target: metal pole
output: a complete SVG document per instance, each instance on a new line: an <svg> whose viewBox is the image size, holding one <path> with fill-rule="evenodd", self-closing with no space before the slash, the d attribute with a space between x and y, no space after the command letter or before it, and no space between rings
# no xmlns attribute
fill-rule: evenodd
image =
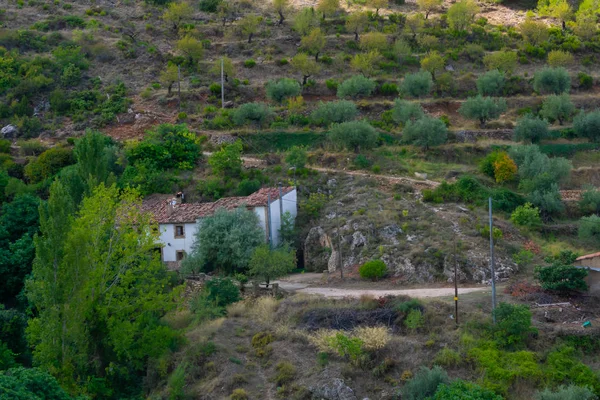
<svg viewBox="0 0 600 400"><path fill-rule="evenodd" d="M491 275L492 297L492 312L493 322L495 325L496 321L494 312L496 308L496 299L495 276L494 251L493 229L492 206L492 199L490 196L489 201L489 219L490 241L490 257Z"/></svg>
<svg viewBox="0 0 600 400"><path fill-rule="evenodd" d="M180 86L181 79L180 74L180 67L178 64L178 109L180 113L181 111L181 84Z"/></svg>
<svg viewBox="0 0 600 400"><path fill-rule="evenodd" d="M342 281L344 279L343 270L342 250L341 235L341 231L339 223L339 215L337 201L336 204L336 209L338 237L338 249L339 259L340 277Z"/></svg>
<svg viewBox="0 0 600 400"><path fill-rule="evenodd" d="M454 271L454 276L455 294L454 298L455 304L455 322L458 327L459 322L458 321L458 296L457 275L457 258L456 247L456 243L454 240L454 256L455 260Z"/></svg>
<svg viewBox="0 0 600 400"><path fill-rule="evenodd" d="M224 109L224 68L224 62L222 57L221 59L221 95L222 105L222 109Z"/></svg>
<svg viewBox="0 0 600 400"><path fill-rule="evenodd" d="M268 193L267 198L267 215L268 213L267 220L267 236L268 240L269 248L272 248L272 242L271 221L271 202L270 193Z"/></svg>
<svg viewBox="0 0 600 400"><path fill-rule="evenodd" d="M279 194L279 201L280 221L280 227L281 227L283 222L283 200L282 187L281 182L278 182ZM279 240L279 243L281 243L282 238L280 236ZM281 232L281 228L280 228L280 232Z"/></svg>

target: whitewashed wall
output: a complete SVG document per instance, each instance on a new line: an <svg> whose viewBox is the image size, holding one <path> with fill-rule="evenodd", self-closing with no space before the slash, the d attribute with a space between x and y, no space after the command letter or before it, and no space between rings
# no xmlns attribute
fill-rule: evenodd
<svg viewBox="0 0 600 400"><path fill-rule="evenodd" d="M162 258L164 262L168 262L177 261L176 252L182 250L189 254L191 253L195 238L196 231L201 222L199 219L198 223L188 223L184 224L185 238L175 238L175 226L180 224L159 224L160 234L160 240L163 246L162 251ZM277 246L280 243L279 232L281 225L279 203L279 199L271 204L271 226L273 238L273 246ZM297 216L297 196L295 189L283 196L283 212L290 212L294 218ZM255 207L253 210L257 216L261 227L265 232L264 240L267 240L266 229L267 231L267 212L266 207Z"/></svg>
<svg viewBox="0 0 600 400"><path fill-rule="evenodd" d="M186 252L186 254L190 254L195 237L197 226L195 223L188 223L184 224L159 224L160 234L160 239L163 245L162 252L162 257L164 262L177 261L176 252L182 250ZM184 225L185 238L175 238L175 225Z"/></svg>

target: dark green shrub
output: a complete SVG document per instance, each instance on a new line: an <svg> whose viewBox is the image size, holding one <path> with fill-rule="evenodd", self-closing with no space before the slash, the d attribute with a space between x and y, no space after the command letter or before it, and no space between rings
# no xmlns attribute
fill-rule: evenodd
<svg viewBox="0 0 600 400"><path fill-rule="evenodd" d="M492 391L484 388L476 384L468 382L458 379L449 384L440 385L430 400L503 400L502 396L498 395Z"/></svg>
<svg viewBox="0 0 600 400"><path fill-rule="evenodd" d="M256 65L256 61L252 59L249 59L244 61L244 67L248 68L252 68Z"/></svg>
<svg viewBox="0 0 600 400"><path fill-rule="evenodd" d="M382 260L371 260L362 265L359 269L359 274L363 279L367 279L376 280L383 277L386 274L387 268L385 264Z"/></svg>
<svg viewBox="0 0 600 400"><path fill-rule="evenodd" d="M222 0L201 0L199 3L199 9L204 12L208 12L213 13L217 12L218 7L220 4Z"/></svg>
<svg viewBox="0 0 600 400"><path fill-rule="evenodd" d="M342 333L337 333L335 337L330 338L329 345L342 357L350 359L353 363L357 363L363 354L362 346L364 342L358 338L350 338Z"/></svg>
<svg viewBox="0 0 600 400"><path fill-rule="evenodd" d="M249 180L251 179L244 179L238 184L237 188L236 193L239 196L247 196L259 190L261 186L261 182L257 179Z"/></svg>
<svg viewBox="0 0 600 400"><path fill-rule="evenodd" d="M582 72L580 72L577 77L579 84L579 88L581 89L588 90L592 88L594 83L592 77Z"/></svg>
<svg viewBox="0 0 600 400"><path fill-rule="evenodd" d="M326 83L326 87L333 92L337 91L339 84L336 80L332 79L328 79L324 82Z"/></svg>
<svg viewBox="0 0 600 400"><path fill-rule="evenodd" d="M511 215L510 219L512 223L516 225L534 229L540 227L542 223L540 216L539 208L533 207L531 203L527 203L522 206L518 206L515 210Z"/></svg>
<svg viewBox="0 0 600 400"><path fill-rule="evenodd" d="M600 379L595 371L577 359L577 353L573 347L565 346L561 346L556 350L548 354L546 358L546 365L545 378L548 384L554 385L570 383L582 387L589 387L594 393L600 393Z"/></svg>
<svg viewBox="0 0 600 400"><path fill-rule="evenodd" d="M389 83L385 82L380 88L380 93L385 96L394 96L398 94L398 88L396 84L394 83Z"/></svg>
<svg viewBox="0 0 600 400"><path fill-rule="evenodd" d="M209 300L218 307L223 307L241 300L240 292L238 287L230 278L213 278L205 283L203 290Z"/></svg>
<svg viewBox="0 0 600 400"><path fill-rule="evenodd" d="M63 168L74 163L75 161L72 150L65 148L55 147L47 150L34 160L30 161L25 167L24 171L25 175L30 182L36 183L52 177L56 174Z"/></svg>
<svg viewBox="0 0 600 400"><path fill-rule="evenodd" d="M6 139L0 139L0 153L7 154L9 154L11 149L11 141Z"/></svg>
<svg viewBox="0 0 600 400"><path fill-rule="evenodd" d="M431 369L423 367L415 374L413 378L408 381L400 391L403 400L423 400L435 394L439 386L448 384L450 381L448 375L444 369L438 366L435 366Z"/></svg>
<svg viewBox="0 0 600 400"><path fill-rule="evenodd" d="M221 93L221 85L218 83L212 83L209 87L210 92L215 95L220 95Z"/></svg>
<svg viewBox="0 0 600 400"><path fill-rule="evenodd" d="M544 290L552 290L560 292L579 291L583 291L587 290L587 284L585 280L588 274L587 269L579 268L569 265L554 265L544 267L540 266L536 267L534 273L536 278L540 283Z"/></svg>
<svg viewBox="0 0 600 400"><path fill-rule="evenodd" d="M269 81L266 86L266 94L269 99L278 103L282 103L285 99L298 96L302 92L301 86L299 82L293 79L287 78L281 78L283 79Z"/></svg>
<svg viewBox="0 0 600 400"><path fill-rule="evenodd" d="M361 154L359 154L354 158L353 163L354 166L360 169L366 169L370 167L372 163L368 158Z"/></svg>
<svg viewBox="0 0 600 400"><path fill-rule="evenodd" d="M545 67L535 73L533 86L535 91L539 93L551 93L558 94L568 92L571 86L571 79L567 70L561 67L551 68L553 67Z"/></svg>
<svg viewBox="0 0 600 400"><path fill-rule="evenodd" d="M496 319L496 324L494 327L494 333L495 339L500 345L513 348L522 346L530 334L538 332L531 325L531 317L532 315L527 306L523 305L517 305L501 302L498 307L494 310L494 315Z"/></svg>
<svg viewBox="0 0 600 400"><path fill-rule="evenodd" d="M9 369L5 371L0 371L0 391L8 399L36 399L59 400L70 400L73 398L63 390L55 378L43 370L36 368L27 368L20 367Z"/></svg>
<svg viewBox="0 0 600 400"><path fill-rule="evenodd" d="M350 121L356 118L358 111L354 102L346 100L338 100L340 101L328 102L320 102L316 109L311 114L312 122L318 125L329 125L333 123L340 123Z"/></svg>
<svg viewBox="0 0 600 400"><path fill-rule="evenodd" d="M600 190L598 190L592 186L588 186L582 194L579 202L579 206L582 212L587 213L592 213L600 215Z"/></svg>
<svg viewBox="0 0 600 400"><path fill-rule="evenodd" d="M351 98L366 97L371 95L375 89L376 85L375 81L369 79L362 75L356 75L346 80L337 86L337 96L340 98Z"/></svg>
<svg viewBox="0 0 600 400"><path fill-rule="evenodd" d="M600 217L597 215L590 215L592 216L582 217L580 220L578 232L579 237L585 240L589 240L595 243L600 243Z"/></svg>

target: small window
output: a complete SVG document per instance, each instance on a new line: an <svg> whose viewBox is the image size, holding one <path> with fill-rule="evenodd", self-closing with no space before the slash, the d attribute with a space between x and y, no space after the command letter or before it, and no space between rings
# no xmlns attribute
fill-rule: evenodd
<svg viewBox="0 0 600 400"><path fill-rule="evenodd" d="M179 261L183 260L185 257L185 251L177 251L176 254L176 260Z"/></svg>
<svg viewBox="0 0 600 400"><path fill-rule="evenodd" d="M175 238L180 238L185 236L184 226L182 225L176 225L175 228Z"/></svg>

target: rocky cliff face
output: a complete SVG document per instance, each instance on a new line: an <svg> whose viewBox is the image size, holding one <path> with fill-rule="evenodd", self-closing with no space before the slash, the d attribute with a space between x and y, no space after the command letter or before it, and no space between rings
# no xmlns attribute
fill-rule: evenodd
<svg viewBox="0 0 600 400"><path fill-rule="evenodd" d="M379 258L387 264L389 277L399 282L421 283L453 280L455 263L459 282L482 282L491 279L489 263L489 242L481 233L481 229L487 224L486 211L482 209L469 209L457 204L435 205L421 202L419 193L400 193L376 187L370 180L346 176L337 176L328 180L321 190L334 198L321 212L321 217L311 222L303 240L306 269L313 271L336 271L340 266L340 246L343 268L351 272L368 260ZM515 229L501 219L495 218L494 225L503 231L503 238L496 243L495 254L496 277L500 279L507 278L517 272L517 268L510 255L522 239Z"/></svg>

